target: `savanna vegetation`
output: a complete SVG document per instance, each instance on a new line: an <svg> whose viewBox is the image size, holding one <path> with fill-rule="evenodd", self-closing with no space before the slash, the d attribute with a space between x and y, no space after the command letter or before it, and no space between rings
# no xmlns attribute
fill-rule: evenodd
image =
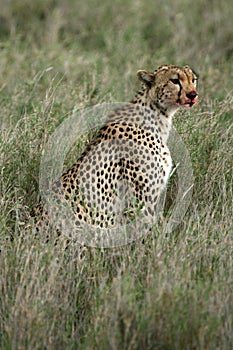
<svg viewBox="0 0 233 350"><path fill-rule="evenodd" d="M8 1L2 0L0 19L0 242L0 348L6 349L189 349L231 350L233 342L233 266L232 255L233 233L233 182L232 178L233 160L232 154L233 140L233 72L232 68L233 52L233 5L230 1L138 0L77 0L16 0ZM183 110L176 115L174 123L190 154L194 176L193 196L188 210L181 224L168 236L162 230L152 232L142 241L114 249L90 249L81 263L77 257L75 243L64 247L51 241L45 244L42 238L34 235L24 227L25 220L39 197L39 177L40 159L48 138L59 125L75 111L104 102L129 102L138 87L135 77L137 69L154 70L157 66L168 63L189 64L199 75L199 104L190 110ZM167 206L174 202L176 186L171 183L168 190Z"/></svg>

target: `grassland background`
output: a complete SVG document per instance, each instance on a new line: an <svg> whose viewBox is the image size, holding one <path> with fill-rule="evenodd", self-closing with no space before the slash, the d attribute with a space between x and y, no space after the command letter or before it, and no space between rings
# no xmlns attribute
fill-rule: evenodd
<svg viewBox="0 0 233 350"><path fill-rule="evenodd" d="M233 342L233 327L232 228L233 206L232 156L233 74L232 66L233 56L233 4L226 0L187 1L183 0L114 0L61 1L57 0L1 0L0 29L0 114L1 135L0 144L0 250L0 348L5 349L207 349L231 350ZM76 247L72 244L65 250L52 242L45 244L43 240L25 232L21 225L40 195L38 183L40 157L48 137L59 124L73 112L96 103L127 101L131 99L138 86L134 76L138 69L152 70L163 63L190 64L199 74L199 105L192 110L179 112L174 122L190 153L195 179L193 199L183 223L167 238L163 232L155 232L146 238L144 244L140 242L121 248L89 251L82 264L76 257ZM171 203L175 194L170 187L169 196Z"/></svg>

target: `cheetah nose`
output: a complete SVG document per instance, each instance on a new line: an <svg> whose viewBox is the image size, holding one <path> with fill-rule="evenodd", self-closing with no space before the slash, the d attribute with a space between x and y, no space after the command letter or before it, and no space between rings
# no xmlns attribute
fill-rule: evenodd
<svg viewBox="0 0 233 350"><path fill-rule="evenodd" d="M191 99L189 100L194 100L197 95L196 91L192 91L186 94L187 98Z"/></svg>

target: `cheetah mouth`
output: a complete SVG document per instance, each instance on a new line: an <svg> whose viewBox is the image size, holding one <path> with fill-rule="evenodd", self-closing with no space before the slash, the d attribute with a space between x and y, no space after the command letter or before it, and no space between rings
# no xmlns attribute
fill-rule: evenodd
<svg viewBox="0 0 233 350"><path fill-rule="evenodd" d="M182 107L190 108L197 103L198 99L197 96L196 98L191 100L189 99L190 100L185 100L183 104L180 100L177 104Z"/></svg>
<svg viewBox="0 0 233 350"><path fill-rule="evenodd" d="M195 105L196 102L192 101L188 102L186 102L186 103L182 105L185 107L190 108L194 105Z"/></svg>

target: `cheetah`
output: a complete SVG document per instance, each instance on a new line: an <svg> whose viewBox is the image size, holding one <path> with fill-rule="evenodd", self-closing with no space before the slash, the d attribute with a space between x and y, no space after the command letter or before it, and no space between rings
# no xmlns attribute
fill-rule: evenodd
<svg viewBox="0 0 233 350"><path fill-rule="evenodd" d="M166 186L172 166L172 160L167 145L167 141L171 127L174 114L177 110L183 107L190 108L198 102L197 83L197 76L188 66L162 65L153 72L142 70L137 71L137 77L142 84L141 88L136 94L132 101L117 108L108 115L107 119L83 152L77 162L56 181L50 190L50 203L45 204L41 201L31 213L37 232L41 226L55 225L58 231L65 232L69 226L69 237L75 231L79 232L79 228L91 227L103 229L118 227L142 218L148 223L152 223L156 215L156 208L160 194Z"/></svg>

